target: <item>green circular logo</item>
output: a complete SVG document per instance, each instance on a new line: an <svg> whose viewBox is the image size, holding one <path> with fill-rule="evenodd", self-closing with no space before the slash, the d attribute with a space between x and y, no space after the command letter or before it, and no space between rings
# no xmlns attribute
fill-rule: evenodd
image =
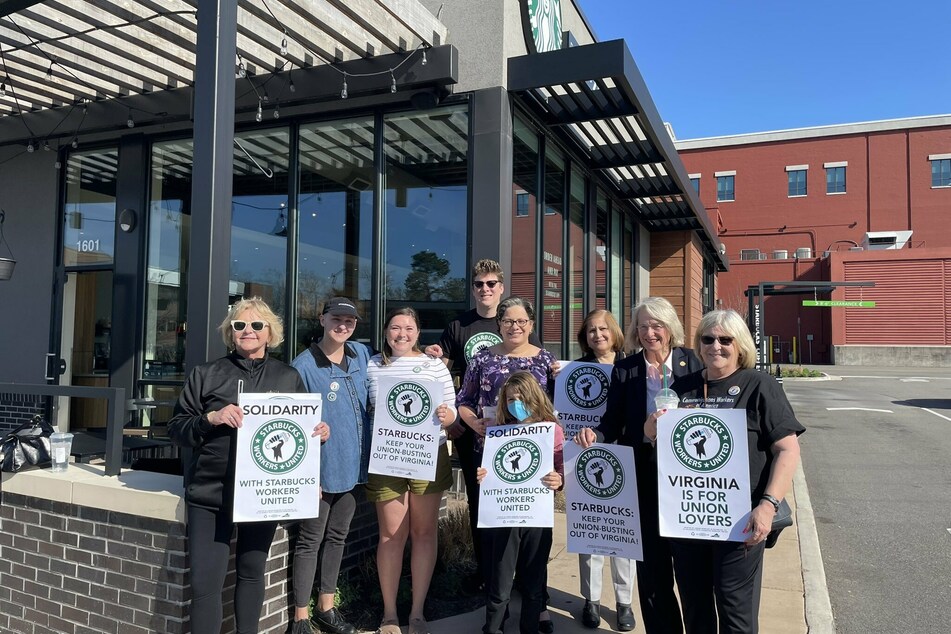
<svg viewBox="0 0 951 634"><path fill-rule="evenodd" d="M467 363L480 351L485 348L499 344L503 341L498 334L490 332L483 332L476 334L469 338L464 347L464 353Z"/></svg>
<svg viewBox="0 0 951 634"><path fill-rule="evenodd" d="M429 395L425 388L417 383L408 381L404 381L395 385L387 394L387 406L390 416L400 424L410 426L415 426L430 418L433 413L432 403Z"/></svg>
<svg viewBox="0 0 951 634"><path fill-rule="evenodd" d="M493 463L494 471L499 478L508 483L522 483L536 475L540 467L541 454L539 446L533 441L526 439L518 439L507 442L496 452Z"/></svg>
<svg viewBox="0 0 951 634"><path fill-rule="evenodd" d="M292 471L300 465L306 456L308 447L307 435L304 429L295 422L287 419L276 419L265 423L258 428L251 440L251 453L254 463L263 470L271 474L280 475Z"/></svg>
<svg viewBox="0 0 951 634"><path fill-rule="evenodd" d="M625 476L622 466L613 453L602 448L596 447L590 447L579 454L576 463L575 474L578 482L585 491L592 496L602 499L608 499L616 497L623 489L625 484Z"/></svg>
<svg viewBox="0 0 951 634"><path fill-rule="evenodd" d="M600 367L589 365L584 365L573 369L568 375L565 382L566 395L571 403L578 407L585 409L593 409L603 404L607 397L608 387L609 382L608 377Z"/></svg>
<svg viewBox="0 0 951 634"><path fill-rule="evenodd" d="M723 467L731 458L734 446L731 431L719 418L706 414L693 414L685 417L674 427L671 439L672 449L679 462L692 472L707 473L716 471Z"/></svg>
<svg viewBox="0 0 951 634"><path fill-rule="evenodd" d="M526 39L534 48L534 52L541 53L562 48L562 19L561 0L522 0L528 24L528 30L532 34L530 39L526 35Z"/></svg>

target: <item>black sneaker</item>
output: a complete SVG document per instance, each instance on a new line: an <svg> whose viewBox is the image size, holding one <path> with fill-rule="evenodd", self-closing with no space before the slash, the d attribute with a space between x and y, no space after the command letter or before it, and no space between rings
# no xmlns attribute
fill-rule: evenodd
<svg viewBox="0 0 951 634"><path fill-rule="evenodd" d="M582 617L582 622L585 627L590 629L594 629L599 627L601 621L600 610L600 606L598 602L593 602L586 600L583 608Z"/></svg>
<svg viewBox="0 0 951 634"><path fill-rule="evenodd" d="M336 608L332 608L325 612L314 609L313 620L321 632L328 634L357 634L356 628L344 619L344 618Z"/></svg>
<svg viewBox="0 0 951 634"><path fill-rule="evenodd" d="M293 621L289 630L289 634L315 634L313 628L308 620L304 619L304 620Z"/></svg>

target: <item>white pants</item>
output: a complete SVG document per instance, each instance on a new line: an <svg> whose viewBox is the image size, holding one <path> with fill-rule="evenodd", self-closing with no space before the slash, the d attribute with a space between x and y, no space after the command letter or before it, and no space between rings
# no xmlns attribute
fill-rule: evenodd
<svg viewBox="0 0 951 634"><path fill-rule="evenodd" d="M584 598L590 601L599 602L601 597L602 585L602 570L605 557L598 555L590 555L580 554L579 559L579 570L581 582L581 592ZM630 559L615 557L609 557L611 566L613 584L615 591L616 603L627 605L631 605L635 567L635 561Z"/></svg>

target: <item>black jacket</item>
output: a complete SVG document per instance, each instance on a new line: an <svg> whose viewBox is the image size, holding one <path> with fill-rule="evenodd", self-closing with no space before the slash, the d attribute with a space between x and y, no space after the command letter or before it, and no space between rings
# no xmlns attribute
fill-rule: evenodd
<svg viewBox="0 0 951 634"><path fill-rule="evenodd" d="M595 430L599 442L613 442L637 448L643 443L643 427L646 419L647 399L646 373L647 366L643 351L615 362L608 394L606 408L600 424ZM702 363L691 349L678 347L672 350L672 370L674 379L703 369Z"/></svg>
<svg viewBox="0 0 951 634"><path fill-rule="evenodd" d="M234 352L224 357L197 367L190 373L177 402L174 415L168 426L169 435L176 444L193 448L191 459L185 470L185 499L189 504L213 510L232 508L235 467L235 450L233 446L236 429L226 425L213 426L206 418L207 413L238 402L239 382L243 382L240 391L256 393L273 392L295 393L307 391L299 373L285 363L267 356L263 359L245 359Z"/></svg>

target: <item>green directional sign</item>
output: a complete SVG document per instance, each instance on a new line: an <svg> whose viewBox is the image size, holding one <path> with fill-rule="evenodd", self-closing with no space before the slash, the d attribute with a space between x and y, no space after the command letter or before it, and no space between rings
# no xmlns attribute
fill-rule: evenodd
<svg viewBox="0 0 951 634"><path fill-rule="evenodd" d="M805 307L837 307L860 308L870 308L875 307L876 303L873 301L849 300L803 300L801 304Z"/></svg>

